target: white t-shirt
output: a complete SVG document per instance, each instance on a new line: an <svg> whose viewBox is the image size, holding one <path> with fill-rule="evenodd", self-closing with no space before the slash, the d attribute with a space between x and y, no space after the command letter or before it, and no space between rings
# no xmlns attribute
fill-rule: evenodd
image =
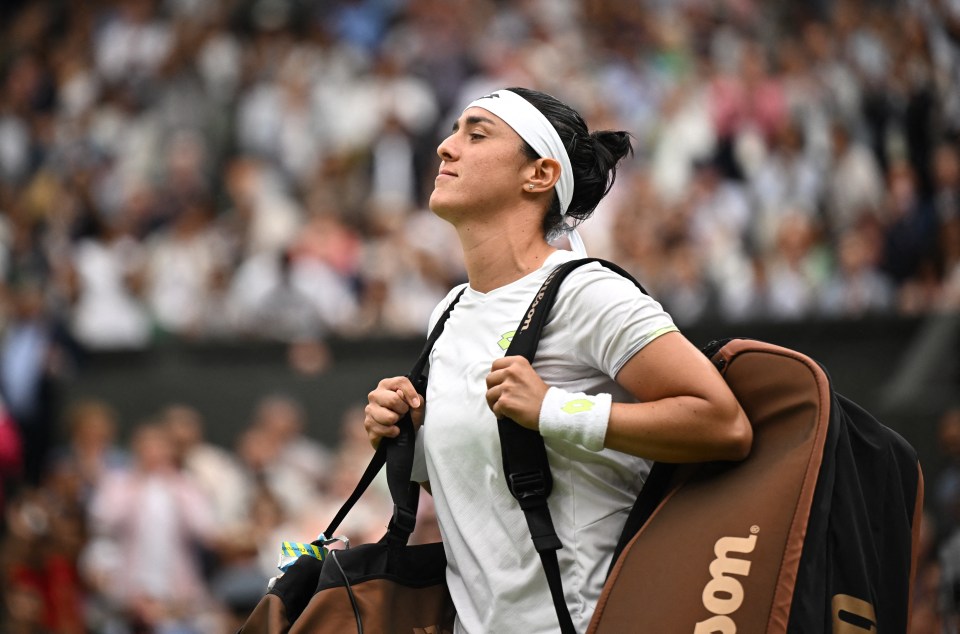
<svg viewBox="0 0 960 634"><path fill-rule="evenodd" d="M569 251L557 251L535 273L485 294L467 287L431 353L426 415L418 440L418 457L412 478L430 481L448 562L447 582L458 613L456 632L475 634L494 632L556 633L558 622L541 562L533 546L524 515L505 484L496 419L485 400L485 379L495 359L502 356L537 290L554 266L577 257ZM546 383L570 391L612 394L615 403L635 400L611 378L638 350L663 333L677 329L658 303L638 290L633 283L593 262L574 271L563 283L546 325L533 366ZM577 629L584 632L595 608L620 531L649 470L649 461L610 450L593 452L572 443L550 439L545 442L555 485L548 504L563 548L558 553L566 601ZM435 310L430 327L460 290L459 286Z"/></svg>

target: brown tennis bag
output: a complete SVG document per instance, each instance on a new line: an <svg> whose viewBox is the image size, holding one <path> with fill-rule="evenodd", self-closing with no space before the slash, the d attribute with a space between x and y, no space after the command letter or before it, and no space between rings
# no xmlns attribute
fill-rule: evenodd
<svg viewBox="0 0 960 634"><path fill-rule="evenodd" d="M827 373L816 362L796 351L753 340L736 339L712 345L706 351L738 398L755 430L751 455L742 462L676 466L656 463L627 523L617 555L588 631L595 634L654 633L660 634L899 633L908 632L911 592L916 560L923 482L916 453L902 438L833 390Z"/></svg>

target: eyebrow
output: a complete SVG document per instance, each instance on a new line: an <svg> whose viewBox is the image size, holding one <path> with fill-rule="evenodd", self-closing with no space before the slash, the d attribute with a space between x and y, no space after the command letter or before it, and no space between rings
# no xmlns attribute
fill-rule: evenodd
<svg viewBox="0 0 960 634"><path fill-rule="evenodd" d="M473 125L483 123L494 125L497 123L493 120L483 116L472 115L474 116L468 116L465 121L465 125ZM451 129L455 132L459 129L460 126L459 121L455 121Z"/></svg>

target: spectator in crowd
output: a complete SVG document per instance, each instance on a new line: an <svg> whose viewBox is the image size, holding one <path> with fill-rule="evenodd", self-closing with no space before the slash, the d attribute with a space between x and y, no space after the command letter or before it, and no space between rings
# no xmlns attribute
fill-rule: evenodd
<svg viewBox="0 0 960 634"><path fill-rule="evenodd" d="M237 317L243 333L262 333L275 340L292 342L323 337L334 327L340 328L351 321L355 307L355 300L347 284L323 262L298 256L288 251L278 253L266 252L253 256L242 264L233 281L228 300Z"/></svg>
<svg viewBox="0 0 960 634"><path fill-rule="evenodd" d="M204 436L204 419L197 410L185 404L173 404L163 409L160 419L173 440L177 462L184 473L197 484L209 506L217 529L215 538L205 545L204 576L226 633L236 631L264 593L269 578L278 574L276 566L280 542L305 537L300 527L292 525L280 502L263 480L258 480L240 459L240 455L207 441ZM252 435L247 434L244 438L262 446L268 433ZM239 453L246 456L254 449L248 446L240 449ZM301 509L312 503L301 500Z"/></svg>
<svg viewBox="0 0 960 634"><path fill-rule="evenodd" d="M88 581L116 611L106 625L116 627L118 623L131 623L136 628L174 628L199 634L210 628L208 591L203 581L197 545L210 546L218 533L211 508L201 489L177 467L174 444L167 429L158 423L144 423L136 429L131 441L133 463L130 469L103 479L90 504L90 526L94 536L83 556L84 570Z"/></svg>
<svg viewBox="0 0 960 634"><path fill-rule="evenodd" d="M5 591L5 614L0 617L0 627L5 632L62 632L66 634L81 634L87 631L84 610L84 588L78 566L78 557L87 537L82 509L73 495L64 496L54 474L43 488L22 490L4 509L7 531L0 542L3 565L3 580Z"/></svg>
<svg viewBox="0 0 960 634"><path fill-rule="evenodd" d="M73 356L72 342L64 330L44 306L44 291L40 279L28 278L16 282L13 290L13 312L0 341L0 389L4 396L7 410L17 425L23 443L25 479L32 484L39 484L53 442L54 416L52 393L55 379L67 371Z"/></svg>
<svg viewBox="0 0 960 634"><path fill-rule="evenodd" d="M954 310L960 308L960 145L945 142L939 146L935 155L934 172L934 204L939 224L939 245L942 256L943 280L942 291L935 306L939 309Z"/></svg>
<svg viewBox="0 0 960 634"><path fill-rule="evenodd" d="M767 260L768 307L766 317L779 320L804 318L817 312L816 299L828 273L830 264L819 247L818 230L812 218L805 212L794 212L784 211L777 228L776 243Z"/></svg>
<svg viewBox="0 0 960 634"><path fill-rule="evenodd" d="M788 114L783 86L779 76L770 72L768 52L757 42L742 39L724 43L732 60L724 60L722 51L717 57L714 67L716 73L710 81L710 105L714 128L717 132L720 166L727 175L741 174L744 169L749 170L763 159L762 151L787 123Z"/></svg>
<svg viewBox="0 0 960 634"><path fill-rule="evenodd" d="M88 538L86 519L86 500L81 493L83 484L77 471L58 464L45 468L39 483L21 483L4 506L4 532L0 538L0 557L4 586L7 590L6 621L0 616L0 630L29 632L44 631L71 634L86 632L85 600L86 592L79 569L79 556Z"/></svg>
<svg viewBox="0 0 960 634"><path fill-rule="evenodd" d="M279 393L262 397L255 406L250 427L250 440L258 446L249 447L249 451L256 452L248 461L273 495L279 499L286 514L293 516L301 509L310 505L323 491L333 457L326 447L306 434L306 418L302 405L291 397Z"/></svg>
<svg viewBox="0 0 960 634"><path fill-rule="evenodd" d="M960 408L955 407L944 412L938 421L937 430L937 442L943 461L930 488L930 496L940 540L951 535L960 527Z"/></svg>
<svg viewBox="0 0 960 634"><path fill-rule="evenodd" d="M43 625L43 599L41 589L34 583L27 581L8 584L4 597L3 611L0 615L0 623L9 634L46 634L47 630Z"/></svg>
<svg viewBox="0 0 960 634"><path fill-rule="evenodd" d="M894 301L894 287L891 281L880 271L876 268L880 248L875 233L867 225L843 234L840 239L838 269L826 280L820 303L823 314L837 316L860 317L888 310Z"/></svg>
<svg viewBox="0 0 960 634"><path fill-rule="evenodd" d="M132 233L131 219L121 211L118 218L106 218L96 215L90 219L95 229L92 234L77 241L72 250L70 290L74 298L72 313L72 330L79 343L93 350L125 348L143 348L150 343L152 335L151 315L140 296L143 281L144 247Z"/></svg>
<svg viewBox="0 0 960 634"><path fill-rule="evenodd" d="M272 165L252 156L242 154L233 158L223 166L222 179L230 204L226 214L239 243L239 258L246 259L265 253L275 253L284 249L296 235L301 222L302 208L289 194L280 175Z"/></svg>
<svg viewBox="0 0 960 634"><path fill-rule="evenodd" d="M132 79L150 78L158 73L162 64L176 44L174 40L171 25L157 14L157 3L147 0L124 0L118 4L118 11L109 14L106 23L99 32L94 42L95 59L99 73L107 82L117 82Z"/></svg>
<svg viewBox="0 0 960 634"><path fill-rule="evenodd" d="M66 439L64 443L53 450L51 462L51 469L73 475L78 483L78 503L88 504L93 493L107 475L126 468L129 463L129 456L117 443L118 425L117 414L110 405L99 399L89 398L73 402L67 409L65 415Z"/></svg>
<svg viewBox="0 0 960 634"><path fill-rule="evenodd" d="M714 308L711 304L717 300L712 294L706 273L699 261L693 254L694 248L690 241L680 241L661 256L669 271L663 278L664 283L662 289L655 295L661 298L664 306L670 310L675 321L679 326L695 323Z"/></svg>
<svg viewBox="0 0 960 634"><path fill-rule="evenodd" d="M922 21L928 34L930 49L942 105L944 120L948 133L957 134L960 130L960 64L960 7L955 3L948 0L928 0L914 3L916 12Z"/></svg>
<svg viewBox="0 0 960 634"><path fill-rule="evenodd" d="M365 284L357 317L348 332L355 333L385 331L408 335L421 334L423 319L428 318L433 309L432 303L440 300L462 272L462 265L450 262L448 239L452 236L429 219L426 212L419 212L402 219L389 215L380 215L375 221L379 229L378 234L366 242L362 263L361 274Z"/></svg>
<svg viewBox="0 0 960 634"><path fill-rule="evenodd" d="M936 245L937 220L932 203L921 196L915 174L902 159L895 159L888 170L889 180L888 192L883 208L884 241L880 264L882 271L890 277L897 291L897 301L901 313L909 314L908 306L909 302L922 304L912 312L927 312L936 304L935 292L929 294L935 296L924 300L922 291L925 279L931 276L936 277L937 260Z"/></svg>
<svg viewBox="0 0 960 634"><path fill-rule="evenodd" d="M211 226L209 202L202 198L192 198L182 202L168 228L156 232L146 244L144 279L146 297L159 329L186 338L202 337L204 330L205 306L216 276L229 263L227 247Z"/></svg>
<svg viewBox="0 0 960 634"><path fill-rule="evenodd" d="M817 164L815 155L805 144L802 129L797 121L788 121L776 130L763 161L749 172L748 187L756 208L756 219L751 228L751 237L755 246L765 252L776 251L781 231L780 227L785 215L793 213L804 213L813 223L822 194L824 176Z"/></svg>
<svg viewBox="0 0 960 634"><path fill-rule="evenodd" d="M922 198L915 173L903 159L894 159L888 171L887 195L882 208L882 224L884 228L884 251L882 255L881 267L898 286L915 277L926 263L933 263L937 220L931 203Z"/></svg>
<svg viewBox="0 0 960 634"><path fill-rule="evenodd" d="M173 445L175 460L181 472L196 483L209 503L215 524L220 527L237 525L248 516L250 501L250 484L236 457L225 449L208 441L205 437L205 424L202 414L193 407L183 404L173 404L164 408L158 418L168 434Z"/></svg>
<svg viewBox="0 0 960 634"><path fill-rule="evenodd" d="M861 216L867 214L875 216L879 215L883 196L883 175L876 159L869 149L852 136L848 122L834 122L831 132L831 158L826 187L824 206L829 227L836 237L850 230L859 221Z"/></svg>
<svg viewBox="0 0 960 634"><path fill-rule="evenodd" d="M23 458L22 442L19 431L15 422L7 411L5 406L0 399L0 508L5 508L6 500L20 482L22 478Z"/></svg>
<svg viewBox="0 0 960 634"><path fill-rule="evenodd" d="M725 177L721 158L717 156L698 161L693 178L690 197L685 203L689 211L689 236L702 256L712 277L711 283L717 288L721 313L726 319L735 320L749 318L756 309L756 290L754 286L744 286L742 282L751 278L751 258L746 249L747 234L752 220L748 198L741 182Z"/></svg>

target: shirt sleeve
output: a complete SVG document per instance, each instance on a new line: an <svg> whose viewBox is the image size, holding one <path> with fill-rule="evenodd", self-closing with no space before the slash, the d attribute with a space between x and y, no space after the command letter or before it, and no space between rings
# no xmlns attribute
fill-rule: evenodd
<svg viewBox="0 0 960 634"><path fill-rule="evenodd" d="M562 319L570 338L569 346L571 351L579 360L613 378L628 360L645 346L663 334L678 330L671 317L656 300L644 293L631 281L597 264L591 264L573 272L563 283L551 320Z"/></svg>

